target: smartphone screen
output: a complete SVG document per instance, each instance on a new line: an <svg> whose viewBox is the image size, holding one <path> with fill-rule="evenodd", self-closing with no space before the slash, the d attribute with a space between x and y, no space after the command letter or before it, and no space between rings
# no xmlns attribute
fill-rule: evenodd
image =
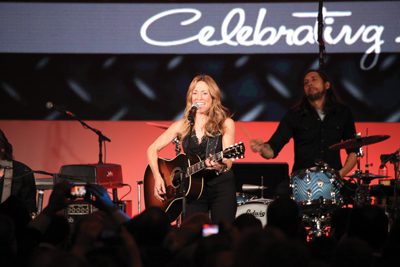
<svg viewBox="0 0 400 267"><path fill-rule="evenodd" d="M71 196L76 197L84 197L86 193L86 189L84 185L75 185L77 186L72 186L70 192Z"/></svg>
<svg viewBox="0 0 400 267"><path fill-rule="evenodd" d="M219 226L215 224L204 224L202 229L202 233L203 237L209 236L214 234L218 234L219 232Z"/></svg>

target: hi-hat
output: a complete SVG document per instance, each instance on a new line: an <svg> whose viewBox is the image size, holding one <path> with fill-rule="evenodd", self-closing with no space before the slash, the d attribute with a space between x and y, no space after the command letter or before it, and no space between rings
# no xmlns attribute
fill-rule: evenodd
<svg viewBox="0 0 400 267"><path fill-rule="evenodd" d="M385 140L389 138L391 136L387 135L372 135L374 136L358 137L351 139L349 139L331 146L329 148L334 150L341 149L348 149L359 148L363 146L372 144L380 142Z"/></svg>
<svg viewBox="0 0 400 267"><path fill-rule="evenodd" d="M344 177L359 179L368 179L370 180L378 178L389 178L389 176L383 175L378 175L367 172L363 173L357 173Z"/></svg>
<svg viewBox="0 0 400 267"><path fill-rule="evenodd" d="M242 186L242 190L245 191L251 191L255 190L268 189L266 188L268 187L264 186L249 184L243 184Z"/></svg>

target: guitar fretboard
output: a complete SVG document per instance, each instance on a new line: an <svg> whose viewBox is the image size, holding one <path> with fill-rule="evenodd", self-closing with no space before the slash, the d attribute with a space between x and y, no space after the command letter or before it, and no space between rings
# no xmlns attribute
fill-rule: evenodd
<svg viewBox="0 0 400 267"><path fill-rule="evenodd" d="M189 176L190 176L206 168L207 167L205 163L205 161L201 161L192 165L187 168L187 172L186 175ZM217 161L219 161L223 159L223 151L222 151L213 155L212 155L211 159Z"/></svg>

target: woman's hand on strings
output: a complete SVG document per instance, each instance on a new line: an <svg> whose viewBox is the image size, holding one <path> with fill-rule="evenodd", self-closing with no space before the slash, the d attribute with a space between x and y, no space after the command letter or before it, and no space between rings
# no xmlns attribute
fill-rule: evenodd
<svg viewBox="0 0 400 267"><path fill-rule="evenodd" d="M155 181L154 190L154 194L155 198L161 201L164 201L166 198L166 192L164 180L162 178L160 174L158 177L154 177Z"/></svg>
<svg viewBox="0 0 400 267"><path fill-rule="evenodd" d="M225 165L222 161L220 162L215 160L215 158L213 158L211 154L210 155L205 161L206 167L207 165L206 169L210 170L214 170L218 172L219 173L223 172L226 168L226 163Z"/></svg>

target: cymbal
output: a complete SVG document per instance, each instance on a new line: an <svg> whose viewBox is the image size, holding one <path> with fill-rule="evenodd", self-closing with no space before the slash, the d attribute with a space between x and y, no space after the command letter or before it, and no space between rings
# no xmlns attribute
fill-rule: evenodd
<svg viewBox="0 0 400 267"><path fill-rule="evenodd" d="M358 173L354 174L348 176L344 176L349 178L364 179L370 179L370 180L378 178L389 178L389 176L383 175L378 175L370 173Z"/></svg>
<svg viewBox="0 0 400 267"><path fill-rule="evenodd" d="M359 137L355 138L346 140L331 146L329 148L334 150L341 149L348 149L359 148L363 146L380 142L385 140L389 138L391 136L387 135L371 135L373 136Z"/></svg>

